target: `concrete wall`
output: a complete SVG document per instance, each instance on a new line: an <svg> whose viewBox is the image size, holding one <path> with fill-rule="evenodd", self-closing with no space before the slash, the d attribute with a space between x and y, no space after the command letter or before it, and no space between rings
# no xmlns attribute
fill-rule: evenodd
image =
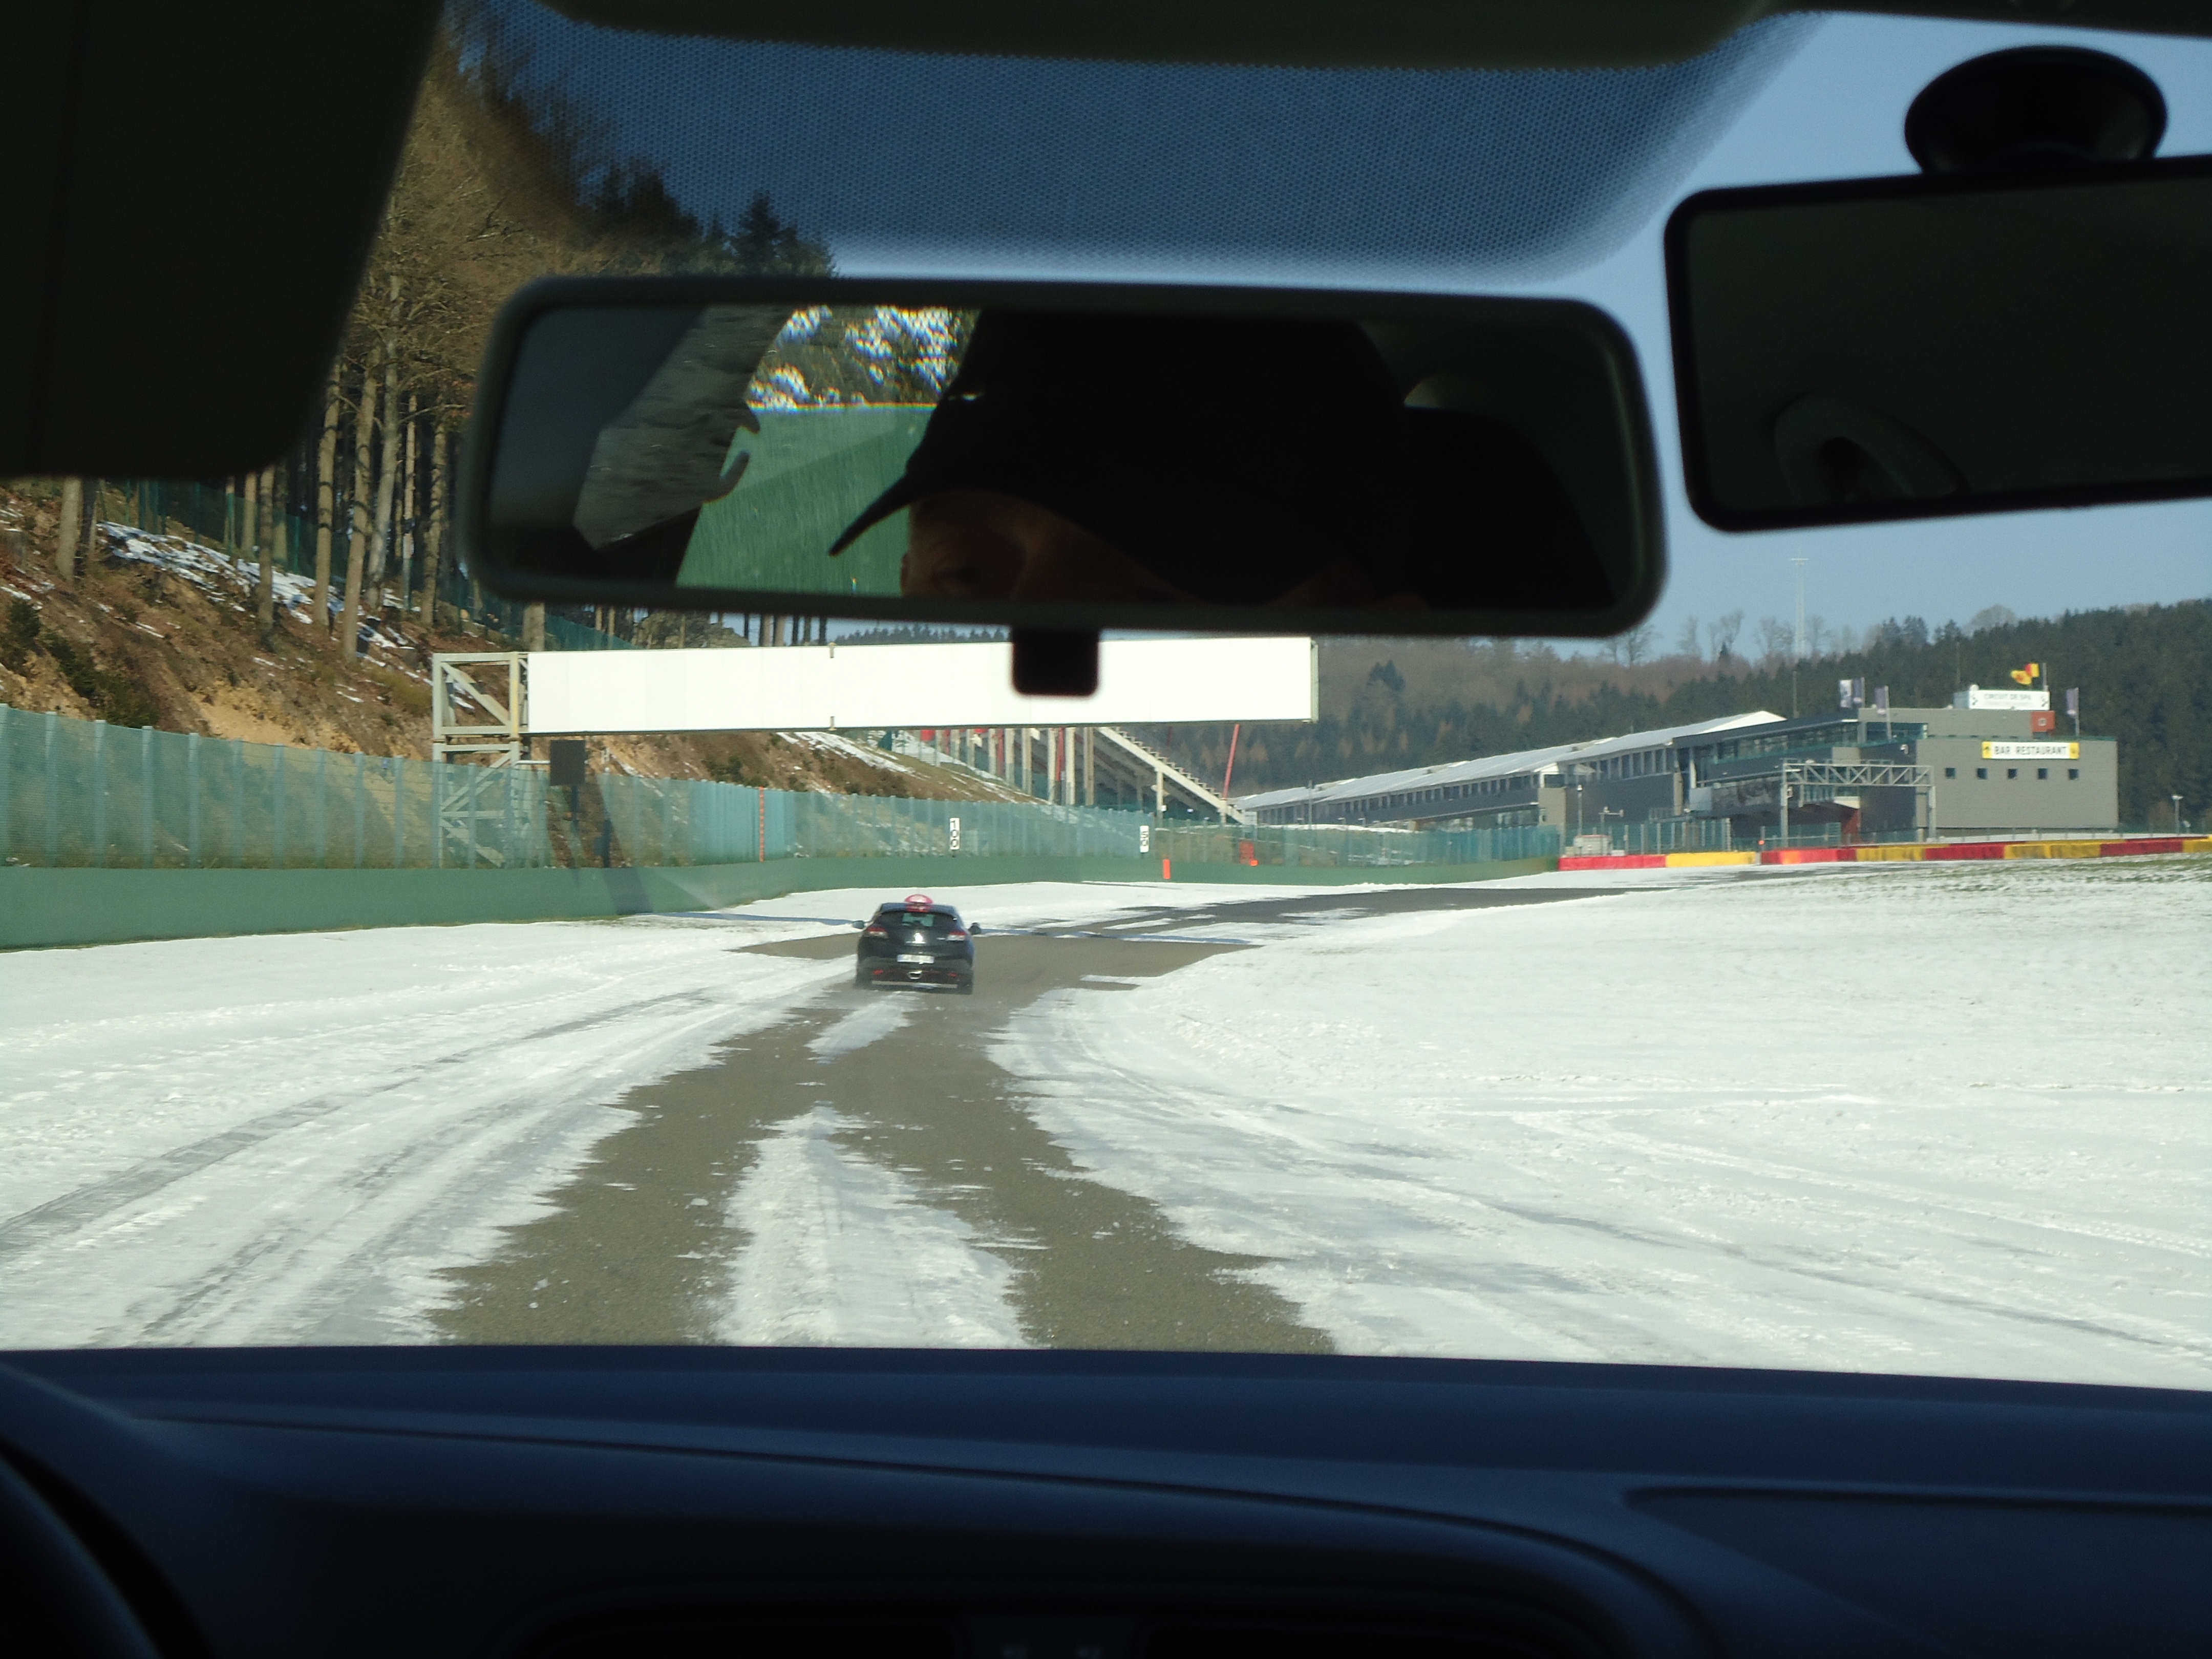
<svg viewBox="0 0 2212 1659"><path fill-rule="evenodd" d="M2115 830L2118 824L2117 793L2117 741L2106 737L2078 739L2079 758L1984 757L1983 737L1930 737L1917 744L1917 759L1933 772L1936 828L1940 833L2002 830ZM2075 743L2072 738L2038 734L2035 743Z"/></svg>
<svg viewBox="0 0 2212 1659"><path fill-rule="evenodd" d="M13 867L0 869L0 948L76 945L144 939L384 927L590 919L721 908L793 892L848 887L879 888L891 896L918 889L1044 881L1160 882L1161 863L1153 858L791 859L744 865L610 870L169 870ZM1194 882L1304 886L1469 881L1533 873L1553 867L1553 860L1483 864L1317 869L1212 864L1183 866L1182 879Z"/></svg>

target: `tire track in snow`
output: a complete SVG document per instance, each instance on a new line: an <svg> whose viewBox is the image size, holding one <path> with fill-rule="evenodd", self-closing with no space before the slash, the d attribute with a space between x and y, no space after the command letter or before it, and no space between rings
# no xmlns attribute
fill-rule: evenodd
<svg viewBox="0 0 2212 1659"><path fill-rule="evenodd" d="M161 1191L165 1188L331 1113L367 1104L380 1096L403 1092L423 1080L417 1073L365 1092L314 1097L142 1161L120 1172L64 1194L0 1222L0 1259L64 1238ZM532 1034L539 1039L584 1031L612 1024L646 1007L665 1007L665 1002L656 999ZM431 1060L431 1068L462 1065L512 1046L502 1039Z"/></svg>
<svg viewBox="0 0 2212 1659"><path fill-rule="evenodd" d="M492 1259L449 1274L453 1296L437 1322L455 1340L515 1342L798 1341L1320 1351L1328 1342L1248 1273L1256 1261L1194 1245L1145 1200L1090 1181L1030 1117L1025 1083L992 1060L993 1034L1024 1003L1104 976L1079 994L1116 994L1225 947L1034 934L994 927L981 954L975 996L849 986L850 934L758 947L762 953L811 957L845 979L798 1017L727 1049L720 1063L664 1079L627 1097L639 1120L599 1145L541 1219L515 1229Z"/></svg>
<svg viewBox="0 0 2212 1659"><path fill-rule="evenodd" d="M2163 1231L2094 1219L1966 1200L1956 1195L1862 1178L1844 1179L1799 1166L1692 1147L1622 1130L1600 1134L1559 1122L1553 1113L1510 1114L1511 1119L1527 1128L1604 1146L1633 1149L1647 1157L1726 1169L1781 1183L1800 1184L1881 1199L1902 1207L1939 1207L1955 1215L2030 1229L2040 1229L2204 1259L2212 1257L2212 1243ZM1606 1117L1606 1114L1574 1113L1570 1115Z"/></svg>
<svg viewBox="0 0 2212 1659"><path fill-rule="evenodd" d="M0 1223L8 1291L0 1305L0 1343L27 1346L118 1343L422 1340L424 1312L445 1291L436 1269L488 1252L502 1226L542 1211L541 1192L627 1117L612 1105L629 1086L710 1052L716 1042L768 1021L834 976L804 964L734 957L726 933L613 923L393 930L366 934L203 940L82 952L38 964L60 988L17 999L22 1025L40 1034L39 1066L18 1068L1 1118L18 1191L49 1191ZM137 972L134 988L156 1005L136 1027L108 1012L70 1024L71 978L86 969ZM332 996L327 968L334 960L352 969L351 996ZM289 965L301 995L270 1002ZM146 969L174 963L201 972L155 979ZM261 994L251 1005L234 994L243 982Z"/></svg>

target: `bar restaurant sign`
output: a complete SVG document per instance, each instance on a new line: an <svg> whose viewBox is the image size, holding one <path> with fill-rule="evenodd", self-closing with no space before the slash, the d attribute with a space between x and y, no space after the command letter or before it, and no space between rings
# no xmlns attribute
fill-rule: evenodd
<svg viewBox="0 0 2212 1659"><path fill-rule="evenodd" d="M1984 741L1981 746L1981 758L1994 760L2075 760L2080 757L2080 744L2069 741Z"/></svg>

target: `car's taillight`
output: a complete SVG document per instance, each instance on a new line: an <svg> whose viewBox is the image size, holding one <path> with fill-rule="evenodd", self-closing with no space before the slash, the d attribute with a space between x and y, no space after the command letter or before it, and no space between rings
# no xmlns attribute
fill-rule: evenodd
<svg viewBox="0 0 2212 1659"><path fill-rule="evenodd" d="M864 929L865 936L887 937L886 929L880 925L870 925Z"/></svg>
<svg viewBox="0 0 2212 1659"><path fill-rule="evenodd" d="M949 940L957 941L966 941L969 936L964 930L949 930L945 935Z"/></svg>

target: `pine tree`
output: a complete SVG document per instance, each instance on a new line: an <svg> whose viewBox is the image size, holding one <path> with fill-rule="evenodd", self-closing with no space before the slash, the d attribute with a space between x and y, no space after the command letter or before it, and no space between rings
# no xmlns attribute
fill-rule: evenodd
<svg viewBox="0 0 2212 1659"><path fill-rule="evenodd" d="M261 505L254 528L258 544L256 590L256 616L258 635L264 647L273 641L275 631L274 601L274 574L278 539L283 534L284 504L278 497L279 469L274 465L264 470L258 481L258 494Z"/></svg>
<svg viewBox="0 0 2212 1659"><path fill-rule="evenodd" d="M344 594L339 623L340 649L347 659L357 656L362 597L372 523L373 440L379 388L377 365L373 359L364 366L355 417L355 451L350 531L349 536Z"/></svg>
<svg viewBox="0 0 2212 1659"><path fill-rule="evenodd" d="M340 408L338 383L335 368L328 380L317 456L315 571L312 626L319 634L327 634L330 625L329 605L333 532L335 520L337 461Z"/></svg>
<svg viewBox="0 0 2212 1659"><path fill-rule="evenodd" d="M754 275L806 276L830 274L834 265L826 248L805 238L795 223L784 220L776 212L768 191L756 191L739 219L737 228L724 238L722 247L738 271Z"/></svg>
<svg viewBox="0 0 2212 1659"><path fill-rule="evenodd" d="M84 493L82 481L70 477L63 481L56 540L56 568L58 577L64 582L71 580L75 575L77 550L82 535L84 514Z"/></svg>

